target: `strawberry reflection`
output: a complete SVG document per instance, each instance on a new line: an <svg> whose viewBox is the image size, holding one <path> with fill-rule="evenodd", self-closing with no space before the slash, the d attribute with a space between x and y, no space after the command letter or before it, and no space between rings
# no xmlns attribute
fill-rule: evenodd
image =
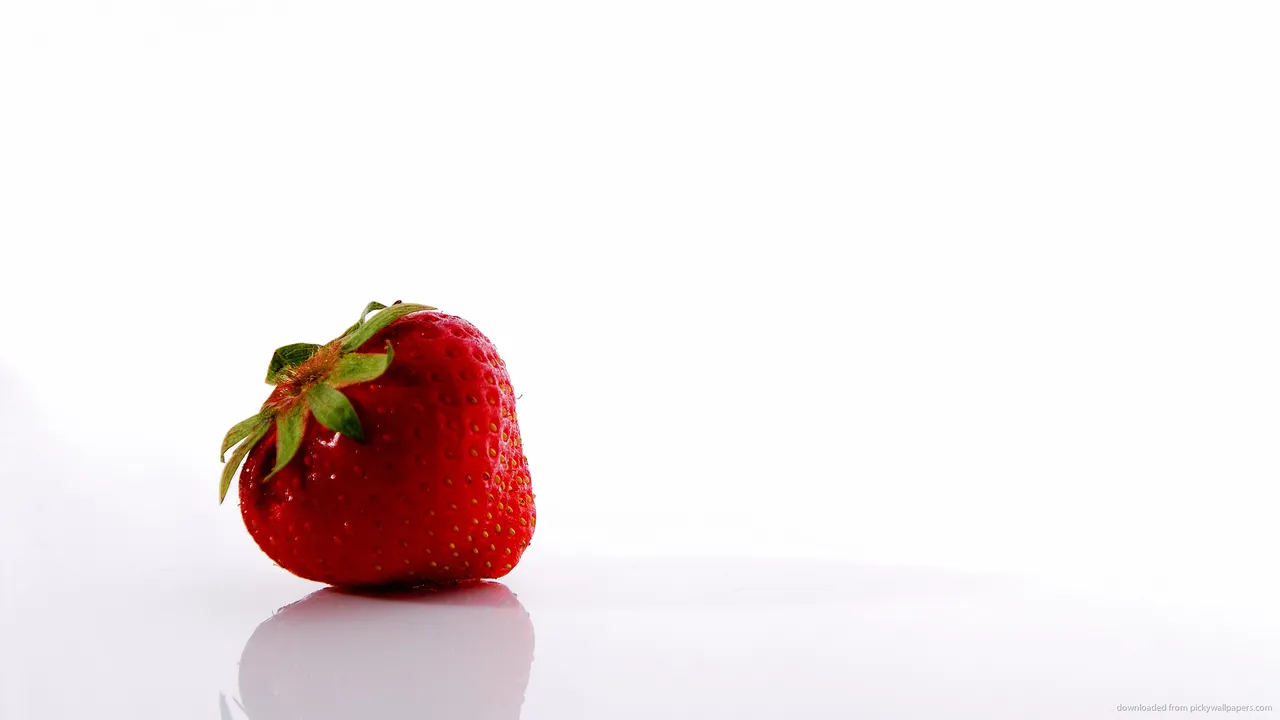
<svg viewBox="0 0 1280 720"><path fill-rule="evenodd" d="M451 589L368 596L323 589L280 611L257 628L243 650L239 672L240 704L250 720L377 718L381 720L430 717L503 720L519 718L533 658L534 632L530 616L507 587L493 581Z"/></svg>

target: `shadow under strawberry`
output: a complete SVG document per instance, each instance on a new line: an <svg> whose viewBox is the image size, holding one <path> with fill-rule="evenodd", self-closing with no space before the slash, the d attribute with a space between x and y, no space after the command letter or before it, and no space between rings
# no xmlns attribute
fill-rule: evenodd
<svg viewBox="0 0 1280 720"><path fill-rule="evenodd" d="M239 671L239 689L245 713L253 720L376 718L380 720L432 717L459 719L513 720L519 717L533 659L534 629L528 614L508 587L491 581L452 588L366 595L326 588L280 610L256 629L243 650Z"/></svg>

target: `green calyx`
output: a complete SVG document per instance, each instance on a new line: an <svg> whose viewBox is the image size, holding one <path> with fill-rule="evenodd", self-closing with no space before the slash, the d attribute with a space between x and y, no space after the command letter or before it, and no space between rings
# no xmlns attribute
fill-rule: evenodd
<svg viewBox="0 0 1280 720"><path fill-rule="evenodd" d="M429 306L397 302L388 306L373 301L366 306L358 321L339 337L327 344L296 343L280 347L273 353L265 380L276 387L258 413L234 425L224 437L220 457L224 463L219 492L219 502L224 501L236 471L250 451L274 426L276 430L276 460L272 470L262 481L268 480L287 465L297 454L310 416L325 427L358 442L364 439L362 426L353 406L339 388L372 380L382 375L394 360L394 352L388 341L384 353L360 353L354 352L380 330L396 320L412 313L437 309ZM229 459L225 454L234 447Z"/></svg>

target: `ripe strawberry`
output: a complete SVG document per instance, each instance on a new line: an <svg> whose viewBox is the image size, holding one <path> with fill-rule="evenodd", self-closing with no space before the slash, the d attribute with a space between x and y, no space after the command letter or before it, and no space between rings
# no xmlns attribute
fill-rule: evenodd
<svg viewBox="0 0 1280 720"><path fill-rule="evenodd" d="M327 345L294 344L277 349L266 380L276 386L258 414L234 426L224 439L223 452L240 442L224 469L221 492L224 497L241 459L240 502L244 521L255 542L281 567L301 577L339 586L364 587L401 586L504 576L516 565L532 537L536 520L527 462L523 451L509 376L492 343L469 322L422 305L370 303L358 323Z"/></svg>

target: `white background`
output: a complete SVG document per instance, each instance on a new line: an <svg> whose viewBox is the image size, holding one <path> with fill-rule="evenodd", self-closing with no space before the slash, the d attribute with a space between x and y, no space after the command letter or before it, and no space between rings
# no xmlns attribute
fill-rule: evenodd
<svg viewBox="0 0 1280 720"><path fill-rule="evenodd" d="M245 534L233 503L217 506L217 445L227 427L256 410L267 391L260 378L276 345L335 337L371 299L425 302L473 321L494 340L512 369L541 520L531 556L779 557L1007 572L1078 579L1267 608L1279 592L1275 566L1280 384L1278 197L1280 190L1280 9L1268 2L886 3L407 3L9 0L0 5L0 387L5 437L3 536L9 600L108 577L197 579L271 567Z"/></svg>

